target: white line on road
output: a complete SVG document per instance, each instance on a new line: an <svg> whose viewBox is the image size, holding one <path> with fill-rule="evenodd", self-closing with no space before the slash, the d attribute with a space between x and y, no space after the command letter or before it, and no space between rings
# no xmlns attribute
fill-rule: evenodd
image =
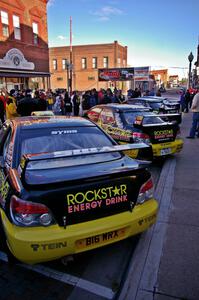
<svg viewBox="0 0 199 300"><path fill-rule="evenodd" d="M32 265L20 264L18 265L22 267L33 271L43 275L45 276L65 283L85 290L96 295L103 297L107 299L113 299L115 295L115 294L112 290L112 289L106 287L83 279L69 274L65 273L40 265ZM8 260L6 254L0 251L0 260L5 261L3 262L8 262Z"/></svg>

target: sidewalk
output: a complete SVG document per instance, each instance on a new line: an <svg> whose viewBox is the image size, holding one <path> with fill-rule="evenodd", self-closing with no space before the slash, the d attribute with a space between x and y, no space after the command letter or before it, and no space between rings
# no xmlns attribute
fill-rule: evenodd
<svg viewBox="0 0 199 300"><path fill-rule="evenodd" d="M185 138L189 133L192 121L192 113L188 113L183 115L183 121L181 125L181 134L184 139L184 147L181 153L173 157L168 159L164 165L155 194L160 206L158 220L156 224L149 230L143 234L133 257L129 268L129 272L122 291L118 300L170 300L174 299L183 300L199 300L199 193L199 139L190 140Z"/></svg>

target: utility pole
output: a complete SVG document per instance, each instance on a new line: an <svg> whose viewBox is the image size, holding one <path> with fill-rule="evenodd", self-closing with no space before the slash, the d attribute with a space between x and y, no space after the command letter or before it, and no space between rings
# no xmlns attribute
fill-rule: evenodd
<svg viewBox="0 0 199 300"><path fill-rule="evenodd" d="M69 88L69 94L72 95L72 87L73 81L72 83L73 79L73 69L72 71L73 67L72 52L72 18L70 15L70 67L69 71L70 69L70 73Z"/></svg>

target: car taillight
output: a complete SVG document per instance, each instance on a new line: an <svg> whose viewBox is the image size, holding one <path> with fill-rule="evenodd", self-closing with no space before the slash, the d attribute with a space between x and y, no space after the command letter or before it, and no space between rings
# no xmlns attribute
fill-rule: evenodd
<svg viewBox="0 0 199 300"><path fill-rule="evenodd" d="M150 139L148 135L144 133L137 132L133 132L132 134L134 142L143 142L148 144L150 143Z"/></svg>
<svg viewBox="0 0 199 300"><path fill-rule="evenodd" d="M47 226L51 225L55 223L51 213L48 208L44 205L39 203L34 203L29 201L25 201L15 196L11 196L10 209L10 213L13 221L16 225L23 226Z"/></svg>
<svg viewBox="0 0 199 300"><path fill-rule="evenodd" d="M153 181L151 177L150 179L141 186L138 197L137 202L137 204L141 204L150 199L153 198Z"/></svg>

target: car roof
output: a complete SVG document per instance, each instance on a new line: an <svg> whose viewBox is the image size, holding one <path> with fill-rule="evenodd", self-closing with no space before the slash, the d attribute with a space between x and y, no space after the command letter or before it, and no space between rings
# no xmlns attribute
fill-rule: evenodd
<svg viewBox="0 0 199 300"><path fill-rule="evenodd" d="M114 108L112 109L119 111L117 112L126 111L141 111L145 110L150 111L150 109L143 106L144 105L130 104L125 104L109 103L111 104L102 105L98 105L98 107L109 108Z"/></svg>
<svg viewBox="0 0 199 300"><path fill-rule="evenodd" d="M80 117L76 117L56 116L29 116L27 117L19 117L11 120L11 121L15 127L20 127L29 129L33 128L58 127L64 127L62 126L71 127L76 126L80 127L91 126L96 126L94 123L89 120Z"/></svg>

